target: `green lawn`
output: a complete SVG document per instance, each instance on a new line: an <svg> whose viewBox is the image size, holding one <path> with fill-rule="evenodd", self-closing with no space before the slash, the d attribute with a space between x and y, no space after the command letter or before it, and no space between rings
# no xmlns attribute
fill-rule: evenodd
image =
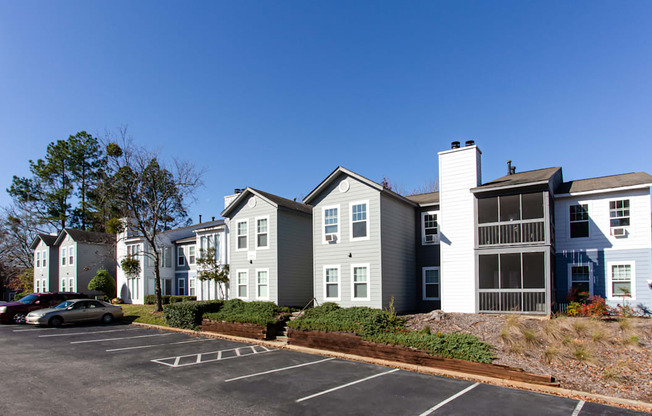
<svg viewBox="0 0 652 416"><path fill-rule="evenodd" d="M121 304L122 307L125 321L167 326L163 312L154 312L155 305L143 305Z"/></svg>

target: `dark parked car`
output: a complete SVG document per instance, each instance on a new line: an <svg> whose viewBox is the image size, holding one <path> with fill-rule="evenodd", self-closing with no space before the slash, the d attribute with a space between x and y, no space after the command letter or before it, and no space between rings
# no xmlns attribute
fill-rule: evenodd
<svg viewBox="0 0 652 416"><path fill-rule="evenodd" d="M24 323L26 315L30 312L35 310L53 307L67 300L72 299L86 298L86 294L73 292L55 292L51 293L34 293L26 296L17 301L0 305L0 323Z"/></svg>

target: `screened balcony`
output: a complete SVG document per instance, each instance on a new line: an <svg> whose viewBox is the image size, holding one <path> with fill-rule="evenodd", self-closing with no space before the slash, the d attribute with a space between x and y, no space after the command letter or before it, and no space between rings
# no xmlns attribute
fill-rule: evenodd
<svg viewBox="0 0 652 416"><path fill-rule="evenodd" d="M478 247L509 245L527 243L540 243L546 241L546 231L544 213L544 196L542 192L485 198L478 198Z"/></svg>

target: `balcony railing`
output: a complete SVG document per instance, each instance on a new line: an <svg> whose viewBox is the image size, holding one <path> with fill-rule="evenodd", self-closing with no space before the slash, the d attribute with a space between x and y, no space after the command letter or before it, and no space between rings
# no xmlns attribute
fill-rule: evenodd
<svg viewBox="0 0 652 416"><path fill-rule="evenodd" d="M549 313L546 303L546 296L545 289L481 289L479 292L479 311L486 313L510 313L508 312L521 313L545 314Z"/></svg>
<svg viewBox="0 0 652 416"><path fill-rule="evenodd" d="M520 221L497 223L478 225L478 242L479 246L509 245L511 244L545 242L545 224L543 220L527 220L525 221Z"/></svg>

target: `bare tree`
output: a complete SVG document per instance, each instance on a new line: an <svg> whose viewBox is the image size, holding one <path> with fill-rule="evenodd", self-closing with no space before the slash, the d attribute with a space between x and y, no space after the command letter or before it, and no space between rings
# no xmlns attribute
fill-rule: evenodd
<svg viewBox="0 0 652 416"><path fill-rule="evenodd" d="M411 189L407 187L403 184L394 182L390 179L384 176L380 184L385 188L392 191L397 193L403 196L409 196L427 193L437 192L439 189L439 184L437 179L430 179L420 186Z"/></svg>
<svg viewBox="0 0 652 416"><path fill-rule="evenodd" d="M187 201L192 198L197 189L201 184L201 173L197 171L191 163L175 160L167 167L160 161L158 155L143 148L134 146L126 137L126 130L122 129L122 144L112 143L107 144L106 152L113 175L112 185L115 199L119 203L121 215L129 219L129 228L145 240L149 249L146 254L153 260L155 277L156 311L162 311L160 266L162 259L160 233L186 223L187 219ZM113 232L118 231L117 225L125 222L114 220L111 227Z"/></svg>

